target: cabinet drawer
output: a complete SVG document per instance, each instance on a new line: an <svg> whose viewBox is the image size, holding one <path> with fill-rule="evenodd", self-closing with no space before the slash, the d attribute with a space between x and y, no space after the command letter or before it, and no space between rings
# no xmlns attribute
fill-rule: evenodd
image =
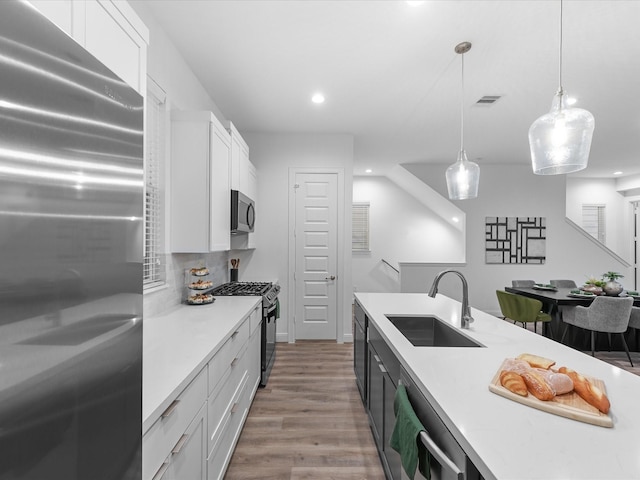
<svg viewBox="0 0 640 480"><path fill-rule="evenodd" d="M238 409L233 406L240 401L240 396L244 388L244 384L248 382L249 373L247 367L247 362L246 347L245 345L241 362L232 369L229 376L222 386L218 394L209 398L208 407L209 428L208 429L209 447L208 452L215 448L231 415L230 411Z"/></svg>
<svg viewBox="0 0 640 480"><path fill-rule="evenodd" d="M214 445L210 445L210 451L208 459L208 480L219 480L223 478L227 467L231 457L245 417L249 407L247 399L248 395L248 376L246 372L227 410L223 413L223 417L219 427L218 440ZM209 416L213 412L209 410ZM216 413L220 416L220 411Z"/></svg>
<svg viewBox="0 0 640 480"><path fill-rule="evenodd" d="M260 323L262 319L261 306L260 306L255 309L254 309L250 315L249 319L250 325L250 335L253 335L255 331L260 325Z"/></svg>
<svg viewBox="0 0 640 480"><path fill-rule="evenodd" d="M148 480L155 474L205 402L207 397L207 368L205 367L196 377L180 394L163 413L144 436L143 441L143 479Z"/></svg>
<svg viewBox="0 0 640 480"><path fill-rule="evenodd" d="M208 381L209 387L208 391L210 395L216 391L219 383L227 376L228 370L231 366L239 361L240 352L241 348L245 345L249 338L250 323L247 319L239 326L212 359L209 364L209 379Z"/></svg>

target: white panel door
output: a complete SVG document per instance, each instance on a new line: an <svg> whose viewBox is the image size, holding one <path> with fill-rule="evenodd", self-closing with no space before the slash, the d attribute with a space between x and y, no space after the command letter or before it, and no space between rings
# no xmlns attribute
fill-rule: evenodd
<svg viewBox="0 0 640 480"><path fill-rule="evenodd" d="M325 173L297 173L295 179L295 339L337 339L337 303L336 299L337 287L337 174Z"/></svg>

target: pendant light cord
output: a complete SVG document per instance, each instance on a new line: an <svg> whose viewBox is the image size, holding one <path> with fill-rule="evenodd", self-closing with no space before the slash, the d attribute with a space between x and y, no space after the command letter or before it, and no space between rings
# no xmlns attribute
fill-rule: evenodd
<svg viewBox="0 0 640 480"><path fill-rule="evenodd" d="M559 47L559 91L562 95L563 92L562 81L562 63L563 41L563 0L560 0L560 25L559 32L560 30Z"/></svg>
<svg viewBox="0 0 640 480"><path fill-rule="evenodd" d="M464 145L463 141L464 137L464 52L461 56L462 63L461 74L461 129L461 133L460 140L461 146L460 151L464 151Z"/></svg>

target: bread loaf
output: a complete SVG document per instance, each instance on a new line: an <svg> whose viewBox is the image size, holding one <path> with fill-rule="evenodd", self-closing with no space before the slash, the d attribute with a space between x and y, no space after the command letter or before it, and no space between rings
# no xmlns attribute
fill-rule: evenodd
<svg viewBox="0 0 640 480"><path fill-rule="evenodd" d="M532 354L527 353L523 353L516 358L527 361L531 366L531 367L538 368L548 369L556 363L555 361L547 358Z"/></svg>
<svg viewBox="0 0 640 480"><path fill-rule="evenodd" d="M527 387L524 380L521 375L513 371L502 370L500 374L500 381L501 385L510 391L514 393L524 397L528 396L528 392Z"/></svg>
<svg viewBox="0 0 640 480"><path fill-rule="evenodd" d="M604 414L607 414L610 408L610 402L605 393L589 380L579 373L573 370L563 366L558 371L569 376L573 382L574 390L581 398Z"/></svg>
<svg viewBox="0 0 640 480"><path fill-rule="evenodd" d="M555 397L555 393L551 387L539 373L533 370L525 372L520 376L522 376L529 392L538 399L542 401L549 401Z"/></svg>
<svg viewBox="0 0 640 480"><path fill-rule="evenodd" d="M534 369L540 374L551 387L554 391L556 395L561 395L573 391L574 386L572 381L570 377L564 373L556 372L550 369L548 370L540 368Z"/></svg>

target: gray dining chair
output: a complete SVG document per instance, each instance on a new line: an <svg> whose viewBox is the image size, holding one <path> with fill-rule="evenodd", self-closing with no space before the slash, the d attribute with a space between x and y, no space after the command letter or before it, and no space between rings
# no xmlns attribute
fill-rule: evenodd
<svg viewBox="0 0 640 480"><path fill-rule="evenodd" d="M577 288L576 282L572 280L560 279L553 279L548 283L553 286L560 288Z"/></svg>
<svg viewBox="0 0 640 480"><path fill-rule="evenodd" d="M607 333L609 338L609 346L611 343L611 333L619 333L625 350L631 366L633 366L629 351L624 335L629 325L634 299L630 297L621 298L617 297L598 296L593 301L589 307L579 306L565 310L563 314L562 320L565 324L565 328L560 341L563 343L569 324L587 330L591 331L591 350L592 356L594 356L595 344L595 332L602 332Z"/></svg>
<svg viewBox="0 0 640 480"><path fill-rule="evenodd" d="M534 280L512 280L512 287L532 287L536 284Z"/></svg>
<svg viewBox="0 0 640 480"><path fill-rule="evenodd" d="M636 345L640 345L640 307L635 307L635 305L632 309L629 322L629 327L635 329L635 339Z"/></svg>

